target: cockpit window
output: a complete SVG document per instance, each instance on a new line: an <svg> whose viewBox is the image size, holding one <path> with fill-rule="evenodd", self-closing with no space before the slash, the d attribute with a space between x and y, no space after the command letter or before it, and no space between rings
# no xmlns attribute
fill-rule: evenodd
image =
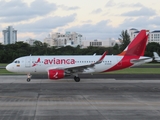
<svg viewBox="0 0 160 120"><path fill-rule="evenodd" d="M21 62L17 60L15 61L13 62L15 63L19 63Z"/></svg>

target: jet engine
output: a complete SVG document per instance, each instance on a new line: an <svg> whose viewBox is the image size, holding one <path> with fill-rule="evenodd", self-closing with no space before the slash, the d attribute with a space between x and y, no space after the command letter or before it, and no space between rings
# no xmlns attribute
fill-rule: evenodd
<svg viewBox="0 0 160 120"><path fill-rule="evenodd" d="M65 71L63 70L57 69L59 70L55 69L52 69L48 71L48 78L54 80L60 79L65 77Z"/></svg>

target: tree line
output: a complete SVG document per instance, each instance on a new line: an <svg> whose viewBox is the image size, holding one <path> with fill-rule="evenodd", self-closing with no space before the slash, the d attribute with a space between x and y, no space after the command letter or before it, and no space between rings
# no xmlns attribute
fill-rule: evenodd
<svg viewBox="0 0 160 120"><path fill-rule="evenodd" d="M107 55L115 55L121 53L126 47L130 42L130 38L127 32L127 30L121 32L119 39L121 43L120 45L116 44L112 47L95 47L91 46L82 49L80 46L75 47L67 46L58 48L56 47L50 47L48 44L40 42L41 41L35 41L33 46L32 44L32 46L27 43L21 42L16 42L15 44L11 44L5 45L0 44L0 63L9 63L13 61L15 59L22 56L35 55L92 55L95 53L98 55L102 55L104 51L108 51ZM158 43L154 43L148 43L146 48L145 55L146 56L154 57L153 56L153 52L158 52L156 53L160 54L160 46Z"/></svg>

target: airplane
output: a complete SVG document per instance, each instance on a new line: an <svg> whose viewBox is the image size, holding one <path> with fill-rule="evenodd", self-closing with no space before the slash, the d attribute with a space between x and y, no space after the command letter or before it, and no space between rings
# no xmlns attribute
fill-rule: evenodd
<svg viewBox="0 0 160 120"><path fill-rule="evenodd" d="M160 62L160 57L157 52L153 52L154 56L154 60L157 60L155 61Z"/></svg>
<svg viewBox="0 0 160 120"><path fill-rule="evenodd" d="M27 75L27 81L30 82L32 74L48 74L48 78L52 80L58 80L63 78L67 76L74 76L74 80L77 82L81 81L80 80L80 76L79 78L78 74L82 74L91 73L89 74L98 73L103 73L122 69L130 67L137 65L140 65L152 61L152 58L150 57L143 56L145 51L148 35L146 35L146 30L141 30L140 32L135 38L126 48L124 51L117 55L107 55L106 57L107 51L104 52L102 56L96 54L92 55L88 55L60 56L26 56L15 59L14 61L6 66L6 69L11 72L22 73L28 74Z"/></svg>

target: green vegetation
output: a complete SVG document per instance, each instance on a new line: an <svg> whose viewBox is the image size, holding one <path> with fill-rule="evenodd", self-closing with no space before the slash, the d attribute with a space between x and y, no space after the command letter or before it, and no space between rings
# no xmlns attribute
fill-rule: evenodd
<svg viewBox="0 0 160 120"><path fill-rule="evenodd" d="M126 29L125 31L123 30L120 35L120 38L118 38L121 43L121 45L119 45L120 52L121 51L122 51L127 47L130 42L130 37Z"/></svg>
<svg viewBox="0 0 160 120"><path fill-rule="evenodd" d="M0 75L3 74L15 74L8 71L5 69L0 69Z"/></svg>
<svg viewBox="0 0 160 120"><path fill-rule="evenodd" d="M119 71L108 72L107 74L160 74L160 68L126 68L128 69L117 70Z"/></svg>
<svg viewBox="0 0 160 120"><path fill-rule="evenodd" d="M0 63L9 63L13 61L15 59L22 56L35 55L93 55L95 52L98 55L102 55L104 51L108 50L108 53L114 53L115 55L115 52L111 52L112 50L112 48L98 47L90 47L83 49L80 48L80 46L74 47L76 48L69 46L59 48L51 47L44 43L39 42L41 41L36 41L34 45L32 46L26 43L20 42L14 43L16 44L2 45L0 43Z"/></svg>
<svg viewBox="0 0 160 120"><path fill-rule="evenodd" d="M128 68L126 69L121 70L110 72L105 73L107 74L160 74L160 68ZM0 69L0 75L3 74L16 74L14 73L8 72L8 71L4 69Z"/></svg>
<svg viewBox="0 0 160 120"><path fill-rule="evenodd" d="M22 56L35 55L92 55L95 53L98 55L102 55L104 51L108 51L107 55L115 55L121 53L122 46L118 46L117 44L113 47L93 47L91 46L87 48L81 49L80 46L74 47L76 48L69 46L59 48L51 47L50 47L45 44L40 42L41 41L36 41L41 43L41 45L37 44L39 45L35 44L34 46L31 46L26 43L20 42L15 43L17 44L3 45L0 44L0 63L9 63L13 61L15 59ZM160 45L157 43L149 43L145 52L145 56L149 56L151 57L153 56L153 52L156 51L159 55L160 53Z"/></svg>
<svg viewBox="0 0 160 120"><path fill-rule="evenodd" d="M5 67L7 64L8 63L0 63L0 67Z"/></svg>

